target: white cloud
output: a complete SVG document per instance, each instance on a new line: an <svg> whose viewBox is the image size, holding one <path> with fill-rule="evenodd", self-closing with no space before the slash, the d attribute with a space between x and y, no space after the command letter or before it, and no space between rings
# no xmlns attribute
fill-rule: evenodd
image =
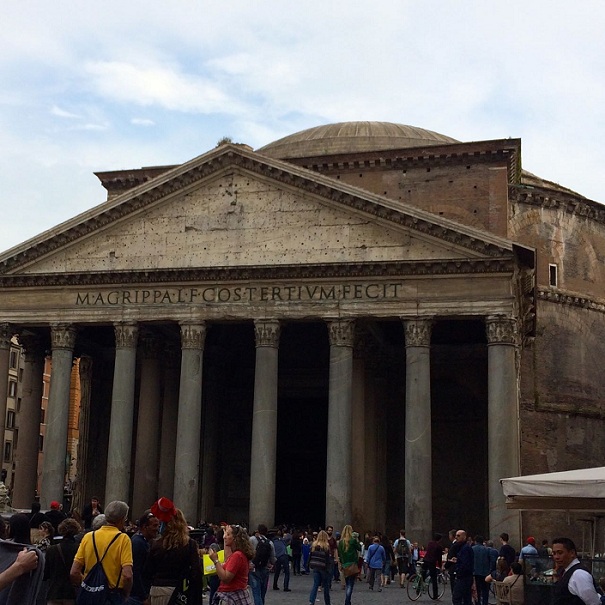
<svg viewBox="0 0 605 605"><path fill-rule="evenodd" d="M123 62L98 61L87 63L86 69L91 78L90 84L94 91L107 100L143 106L158 106L169 110L198 113L219 113L232 114L242 110L242 104L223 92L218 86L208 79L194 75L184 74L165 66L143 67Z"/></svg>
<svg viewBox="0 0 605 605"><path fill-rule="evenodd" d="M131 124L139 126L143 126L147 127L156 125L154 121L150 119L140 118L132 118L130 121Z"/></svg>
<svg viewBox="0 0 605 605"><path fill-rule="evenodd" d="M59 117L73 119L79 119L81 116L71 112L61 109L57 105L53 105L51 109L51 114Z"/></svg>
<svg viewBox="0 0 605 605"><path fill-rule="evenodd" d="M0 41L0 113L0 164L8 168L0 174L0 209L19 207L20 212L3 213L0 248L18 243L45 221L45 229L94 204L102 193L91 171L183 162L213 147L223 135L256 148L293 131L333 121L380 119L416 125L464 140L522 137L525 168L605 203L605 186L600 175L604 160L605 121L602 117L605 95L605 2L586 0L570 9L564 0L511 0L507 3L461 0L457 2L386 0L380 3L313 0L286 3L281 0L229 0L228 5L197 0L174 0L169 7L140 0L68 3L30 1L3 6L3 35Z"/></svg>

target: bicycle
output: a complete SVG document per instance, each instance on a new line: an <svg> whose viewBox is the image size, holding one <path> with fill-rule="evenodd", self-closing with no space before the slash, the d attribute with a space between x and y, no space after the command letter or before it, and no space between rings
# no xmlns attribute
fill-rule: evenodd
<svg viewBox="0 0 605 605"><path fill-rule="evenodd" d="M439 600L445 592L445 587L447 583L447 576L442 572L439 573L437 577L438 585L438 595L433 595L433 585L429 576L427 580L428 572L424 571L421 566L417 566L417 572L408 578L407 589L408 598L413 601L418 600L422 594L427 593L432 600Z"/></svg>
<svg viewBox="0 0 605 605"><path fill-rule="evenodd" d="M445 592L447 585L449 581L449 574L447 570L441 570L437 576L438 584L438 595L437 599L441 599Z"/></svg>

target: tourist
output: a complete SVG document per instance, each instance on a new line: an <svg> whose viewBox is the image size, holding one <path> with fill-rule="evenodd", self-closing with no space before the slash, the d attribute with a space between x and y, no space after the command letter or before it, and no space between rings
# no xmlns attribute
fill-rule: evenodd
<svg viewBox="0 0 605 605"><path fill-rule="evenodd" d="M331 605L330 596L330 590L334 561L330 552L329 538L327 532L322 530L318 533L317 537L311 545L311 549L309 562L309 566L313 573L313 586L310 594L309 601L310 605L315 605L318 590L322 587L325 605Z"/></svg>
<svg viewBox="0 0 605 605"><path fill-rule="evenodd" d="M77 521L68 518L59 524L58 531L62 538L58 544L51 545L47 550L45 560L44 580L48 581L47 600L48 605L74 605L77 591L71 582L69 572L79 546L74 537L80 532L81 528Z"/></svg>
<svg viewBox="0 0 605 605"><path fill-rule="evenodd" d="M133 587L130 596L130 601L131 605L140 604L144 603L149 596L149 586L145 584L143 572L147 557L152 544L157 537L159 528L159 520L151 511L146 511L138 522L138 531L131 538L133 557Z"/></svg>
<svg viewBox="0 0 605 605"><path fill-rule="evenodd" d="M455 564L456 580L453 590L452 601L453 605L472 605L472 594L474 563L474 553L467 541L467 533L463 530L456 530L455 538L459 546L456 552L456 556L451 559Z"/></svg>
<svg viewBox="0 0 605 605"><path fill-rule="evenodd" d="M510 585L510 605L524 605L524 586L523 569L521 564L515 561L511 566L511 574L506 577L502 580L503 584Z"/></svg>
<svg viewBox="0 0 605 605"><path fill-rule="evenodd" d="M20 513L11 516L9 520L9 527L8 534L11 541L27 545L31 544L31 537L29 523L29 519L27 515Z"/></svg>
<svg viewBox="0 0 605 605"><path fill-rule="evenodd" d="M218 559L218 554L211 550L209 555L215 565L220 584L214 598L215 602L225 601L230 604L245 605L253 605L253 601L247 588L250 562L253 558L255 553L246 530L238 525L228 525L224 534L225 551L229 550L231 553L222 564Z"/></svg>
<svg viewBox="0 0 605 605"><path fill-rule="evenodd" d="M88 503L84 506L82 514L82 520L83 520L85 529L91 529L93 519L98 515L103 513L99 498L94 495L91 499L90 503Z"/></svg>
<svg viewBox="0 0 605 605"><path fill-rule="evenodd" d="M163 536L152 545L147 557L143 571L144 581L150 588L150 599L151 605L166 605L175 591L180 590L184 581L189 581L189 593L188 597L192 603L200 603L202 596L202 574L200 558L196 541L190 538L188 526L183 514L168 498L162 498L162 506L151 507L154 514L164 525Z"/></svg>
<svg viewBox="0 0 605 605"><path fill-rule="evenodd" d="M357 539L353 537L353 533L351 525L345 525L342 531L340 540L338 543L338 558L342 573L345 579L345 585L346 589L345 598L345 605L351 605L351 599L354 587L359 573L358 556L360 545Z"/></svg>
<svg viewBox="0 0 605 605"><path fill-rule="evenodd" d="M113 501L108 504L105 512L106 524L96 530L86 533L83 537L76 554L70 572L70 580L77 586L81 585L85 576L98 561L97 553L105 553L103 561L103 568L107 576L107 581L110 591L108 603L122 603L129 596L132 586L132 549L130 539L123 531L127 518L129 507L124 501Z"/></svg>
<svg viewBox="0 0 605 605"><path fill-rule="evenodd" d="M386 553L383 546L380 543L380 538L375 536L371 545L368 549L366 555L366 560L368 567L368 577L369 589L373 590L376 579L378 579L379 593L382 589L382 571L386 561Z"/></svg>

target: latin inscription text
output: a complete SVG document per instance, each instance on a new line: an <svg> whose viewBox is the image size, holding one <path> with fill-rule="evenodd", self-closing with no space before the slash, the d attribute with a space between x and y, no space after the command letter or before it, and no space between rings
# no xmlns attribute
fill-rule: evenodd
<svg viewBox="0 0 605 605"><path fill-rule="evenodd" d="M76 306L172 304L243 303L270 302L288 302L398 299L405 284L399 283L325 285L267 286L214 286L144 289L131 289L76 293Z"/></svg>

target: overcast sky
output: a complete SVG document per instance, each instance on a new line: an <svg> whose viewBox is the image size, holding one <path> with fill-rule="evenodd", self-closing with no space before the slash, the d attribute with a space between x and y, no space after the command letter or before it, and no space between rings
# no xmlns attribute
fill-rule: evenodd
<svg viewBox="0 0 605 605"><path fill-rule="evenodd" d="M433 130L463 141L521 137L523 168L605 204L605 1L519 0L382 0L378 2L327 0L173 0L166 2L99 0L2 2L0 23L0 250L5 250L104 201L106 192L92 172L184 162L213 148L223 135L256 148L288 134L325 123L353 120L375 120L397 122Z"/></svg>

